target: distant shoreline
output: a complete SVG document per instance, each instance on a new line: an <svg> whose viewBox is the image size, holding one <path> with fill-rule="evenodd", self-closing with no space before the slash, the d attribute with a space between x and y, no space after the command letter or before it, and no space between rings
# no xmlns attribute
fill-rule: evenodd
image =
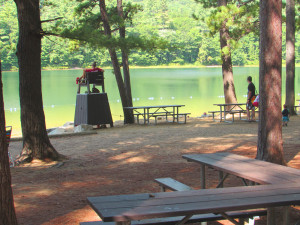
<svg viewBox="0 0 300 225"><path fill-rule="evenodd" d="M130 66L130 69L159 69L178 68L220 68L223 66L219 65L211 65L207 66L203 65L160 65L158 66ZM73 68L43 68L42 71L49 71L66 70L82 70L85 68L75 67ZM239 66L235 65L232 67L259 67L259 65L249 65ZM4 70L1 72L16 72L19 70L10 70L6 71ZM114 69L111 67L102 67L100 68L107 69ZM300 67L300 64L296 64L295 68L296 67ZM287 65L283 64L282 67L284 67Z"/></svg>

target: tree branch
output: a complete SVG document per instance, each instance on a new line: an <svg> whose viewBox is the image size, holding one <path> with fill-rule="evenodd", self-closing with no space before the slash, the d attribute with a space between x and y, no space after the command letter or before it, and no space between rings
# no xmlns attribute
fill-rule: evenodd
<svg viewBox="0 0 300 225"><path fill-rule="evenodd" d="M46 20L42 20L41 23L50 22L55 21L61 19L63 19L63 17L59 17L57 18Z"/></svg>

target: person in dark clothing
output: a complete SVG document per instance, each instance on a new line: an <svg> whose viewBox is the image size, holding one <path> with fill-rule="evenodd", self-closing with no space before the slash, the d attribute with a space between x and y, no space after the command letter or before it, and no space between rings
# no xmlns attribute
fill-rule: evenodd
<svg viewBox="0 0 300 225"><path fill-rule="evenodd" d="M283 120L282 118L283 124L283 126L287 126L287 125L289 121L289 111L286 104L285 106L284 104L284 110L282 112Z"/></svg>
<svg viewBox="0 0 300 225"><path fill-rule="evenodd" d="M247 103L246 109L247 107L247 119L250 123L250 121L255 121L255 108L252 103L255 99L255 86L252 82L252 78L250 75L247 79L248 84L249 82L248 88L247 101L246 105ZM252 112L251 119L250 117L250 109Z"/></svg>

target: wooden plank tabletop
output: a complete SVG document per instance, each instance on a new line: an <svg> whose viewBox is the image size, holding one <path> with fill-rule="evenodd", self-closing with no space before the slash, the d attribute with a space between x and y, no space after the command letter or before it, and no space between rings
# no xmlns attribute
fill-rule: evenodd
<svg viewBox="0 0 300 225"><path fill-rule="evenodd" d="M221 171L231 174L262 184L280 184L286 182L300 182L300 170L267 162L262 161L253 159L238 155L229 153L214 153L210 154L201 154L183 155L183 157L189 161L193 161L198 163L203 164Z"/></svg>
<svg viewBox="0 0 300 225"><path fill-rule="evenodd" d="M242 106L247 104L245 103L227 103L229 104L224 103L222 104L213 104L216 106Z"/></svg>
<svg viewBox="0 0 300 225"><path fill-rule="evenodd" d="M191 215L209 213L218 213L222 212L249 209L263 208L279 206L294 205L300 204L300 183L287 183L289 184L267 185L213 189L195 190L179 192L168 192L149 194L126 195L116 196L92 197L87 198L90 204L104 222L137 220L166 217Z"/></svg>
<svg viewBox="0 0 300 225"><path fill-rule="evenodd" d="M146 109L157 108L161 108L176 107L183 107L186 105L159 105L161 106L157 105L159 106L145 106L129 107L124 107L124 109Z"/></svg>

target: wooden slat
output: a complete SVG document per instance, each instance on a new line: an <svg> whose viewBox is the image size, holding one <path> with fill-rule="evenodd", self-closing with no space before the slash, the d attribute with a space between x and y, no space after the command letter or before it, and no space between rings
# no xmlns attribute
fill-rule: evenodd
<svg viewBox="0 0 300 225"><path fill-rule="evenodd" d="M109 196L87 197L88 201L94 204L97 203L107 204L111 204L115 202L143 201L148 200L153 198L157 199L174 198L184 198L196 196L202 196L215 195L230 194L235 195L235 193L245 192L262 191L271 191L285 189L294 189L300 187L300 183L289 183L291 184L268 185L253 186L241 187L236 187L217 189L205 189L188 191L174 192L149 193L139 194L123 195Z"/></svg>
<svg viewBox="0 0 300 225"><path fill-rule="evenodd" d="M156 182L162 186L174 191L182 191L193 190L192 188L174 179L170 178L158 178L154 180Z"/></svg>
<svg viewBox="0 0 300 225"><path fill-rule="evenodd" d="M183 219L183 215L178 217L160 218L141 220L143 221L132 221L132 225L158 225L156 224L163 225L173 225L177 222ZM266 210L264 209L260 209L256 210L250 210L231 212L227 213L230 217L235 218L249 218L255 216L261 216L266 215ZM187 222L190 223L195 223L213 221L219 220L223 220L226 219L219 214L200 214L202 215L198 215L192 216L192 218ZM116 223L112 222L106 222L99 221L95 222L85 222L79 224L81 225L113 225Z"/></svg>
<svg viewBox="0 0 300 225"><path fill-rule="evenodd" d="M206 154L205 157L213 159L217 161L220 161L226 164L228 164L228 167L231 168L235 165L237 166L233 168L240 168L241 173L241 177L244 172L245 168L247 168L251 169L251 173L257 174L261 174L263 170L263 175L267 175L267 179L264 181L271 183L273 182L273 178L275 178L279 179L279 183L281 183L285 181L293 182L297 182L297 179L299 182L300 176L300 170L298 170L298 172L299 176L298 176L294 174L289 174L288 169L284 170L286 168L282 168L279 165L249 158L241 156L235 155L237 154L223 153L225 154L219 153L215 153L217 154ZM281 168L276 170L277 167ZM246 172L249 173L249 171Z"/></svg>
<svg viewBox="0 0 300 225"><path fill-rule="evenodd" d="M161 217L166 217L179 216L208 213L216 213L229 210L234 211L234 210L251 209L265 207L269 207L286 206L292 204L300 204L300 194L296 195L285 195L269 196L257 198L251 198L228 201L228 200L209 202L204 203L206 204L199 205L199 203L191 203L179 204L164 206L165 205L157 206L142 207L130 208L126 208L110 210L103 213L103 221L117 221L138 220L150 218Z"/></svg>
<svg viewBox="0 0 300 225"><path fill-rule="evenodd" d="M159 198L157 199L152 197L147 200L141 201L127 201L107 203L95 203L95 204L99 210L105 209L126 208L133 208L139 206L141 207L167 205L179 204L194 203L204 204L207 202L225 200L237 199L250 198L260 197L274 195L274 196L278 195L287 194L300 194L299 187L289 188L288 192L285 188L271 190L273 189L265 190L259 190L251 189L246 191L241 189L240 192L230 193L214 193L207 195L198 195L188 196L180 197L182 196L174 197ZM246 188L241 187L244 189Z"/></svg>
<svg viewBox="0 0 300 225"><path fill-rule="evenodd" d="M268 170L274 170L278 172L278 173L282 173L285 175L287 174L296 178L300 177L300 170L295 168L290 167L276 164L264 161L254 159L250 158L235 154L227 153L228 152L223 152L221 153L217 153L217 154L226 156L228 157L237 159L251 163L256 165L259 166L267 167Z"/></svg>
<svg viewBox="0 0 300 225"><path fill-rule="evenodd" d="M213 159L206 156L208 154L205 154L205 156L201 155L183 155L183 158L188 159L186 160L192 161L206 165L225 172L231 174L250 180L254 181L261 184L271 184L269 183L279 184L283 182L281 178L274 177L264 171L264 173L261 172L261 170L258 174L251 165L247 164L235 164L233 159L231 162L226 162L219 160Z"/></svg>
<svg viewBox="0 0 300 225"><path fill-rule="evenodd" d="M224 211L232 211L236 210L260 208L300 203L300 183L292 183L294 184L282 185L270 185L247 187L228 188L180 192L160 193L156 195L159 199L149 197L148 200L132 200L116 202L101 202L101 197L88 199L94 209L104 221L119 221L131 219L132 220L136 220L149 218L162 217L181 216L193 214L212 213L216 213ZM137 199L134 194L131 199ZM190 195L194 195L190 197L184 197ZM207 192L211 195L206 196Z"/></svg>

